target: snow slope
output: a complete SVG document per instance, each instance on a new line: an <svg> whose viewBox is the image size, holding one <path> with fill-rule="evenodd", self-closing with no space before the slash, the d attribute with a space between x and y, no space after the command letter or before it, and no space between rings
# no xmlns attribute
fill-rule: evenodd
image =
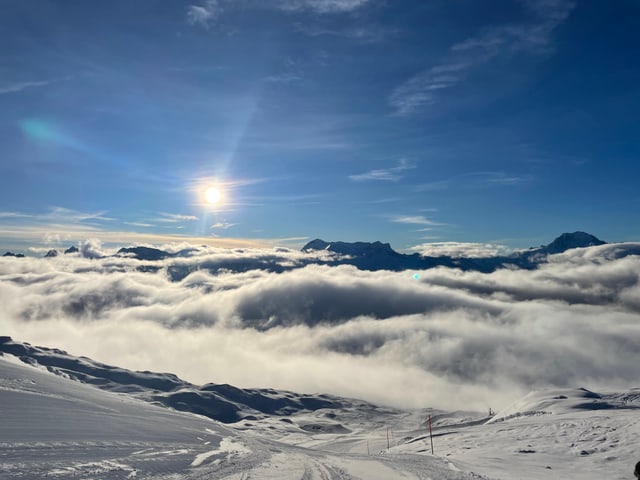
<svg viewBox="0 0 640 480"><path fill-rule="evenodd" d="M40 367L25 365L13 356L0 356L0 403L2 414L2 427L0 431L0 479L72 478L77 479L226 479L384 479L395 478L418 479L457 479L485 478L454 467L449 461L411 452L388 453L383 455L350 452L351 442L340 448L342 434L306 433L300 434L311 442L318 437L336 448L307 447L286 441L289 429L305 432L286 422L280 422L286 428L278 430L269 419L251 429L245 424L232 429L210 419L169 409L135 399L126 394L102 391L94 387L53 374Z"/></svg>
<svg viewBox="0 0 640 480"><path fill-rule="evenodd" d="M203 398L201 394L214 385L200 387L188 384L174 375L131 371L68 355L60 350L29 346L5 339L3 346L29 355L0 354L0 479L60 478L111 479L139 478L152 479L405 479L626 479L639 459L637 446L640 441L640 387L623 392L599 393L583 389L558 389L533 392L492 416L475 412L423 410L404 412L340 398L262 390L258 394L279 403L285 395L293 408L258 411L228 425L193 413ZM154 401L153 391L186 402L173 409ZM217 393L230 393L236 401L251 397L252 392L225 386ZM432 416L435 456L431 454L426 418ZM170 396L191 391L193 396ZM249 407L237 403L240 413Z"/></svg>
<svg viewBox="0 0 640 480"><path fill-rule="evenodd" d="M640 459L640 388L623 392L601 394L584 389L558 389L533 392L508 407L483 424L435 426L434 432L437 455L444 455L462 468L470 468L489 476L508 479L578 479L617 479L634 478L632 474L635 463ZM424 450L427 439L424 432L420 435L411 435L395 450L404 452Z"/></svg>
<svg viewBox="0 0 640 480"><path fill-rule="evenodd" d="M0 432L0 478L133 478L137 475L166 478L171 474L184 472L201 454L219 448L225 440L237 438L237 434L218 423L205 418L180 413L119 394L104 392L87 385L60 377L5 356L0 359L0 402L2 413L2 427ZM247 464L260 464L266 456L258 450L244 456ZM226 458L226 453L219 453L216 458Z"/></svg>

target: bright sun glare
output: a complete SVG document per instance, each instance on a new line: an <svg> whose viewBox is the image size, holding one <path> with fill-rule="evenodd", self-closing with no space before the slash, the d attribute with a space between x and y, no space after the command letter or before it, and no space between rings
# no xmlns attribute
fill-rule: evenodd
<svg viewBox="0 0 640 480"><path fill-rule="evenodd" d="M220 190L215 187L210 187L206 189L205 194L205 198L208 203L213 205L219 203L221 199L221 195Z"/></svg>

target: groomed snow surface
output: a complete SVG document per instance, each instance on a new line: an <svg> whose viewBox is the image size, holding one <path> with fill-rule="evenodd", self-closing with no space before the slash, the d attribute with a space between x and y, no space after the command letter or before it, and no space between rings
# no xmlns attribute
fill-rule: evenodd
<svg viewBox="0 0 640 480"><path fill-rule="evenodd" d="M491 418L479 413L427 411L401 412L380 409L320 410L285 416L273 416L226 425L201 416L180 412L136 399L127 394L108 392L46 371L43 367L26 365L11 355L0 356L0 478L5 479L302 479L552 479L631 479L634 463L639 459L640 421L640 389L605 395L581 389L534 392ZM425 420L428 413L432 414L435 455L432 455Z"/></svg>

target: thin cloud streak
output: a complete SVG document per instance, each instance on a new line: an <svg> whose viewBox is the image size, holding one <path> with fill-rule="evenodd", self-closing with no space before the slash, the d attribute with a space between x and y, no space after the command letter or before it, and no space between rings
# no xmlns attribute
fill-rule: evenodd
<svg viewBox="0 0 640 480"><path fill-rule="evenodd" d="M488 28L478 35L466 39L451 46L447 55L442 62L413 76L395 88L389 97L389 103L396 115L403 116L411 114L437 101L442 91L450 89L466 80L471 71L502 55L506 56L521 52L536 55L548 54L552 49L552 34L569 16L576 3L571 0L552 0L548 1L524 0L523 4L531 12L532 18L529 23L508 25Z"/></svg>
<svg viewBox="0 0 640 480"><path fill-rule="evenodd" d="M415 166L410 164L405 160L401 160L397 166L385 169L376 169L360 174L349 175L348 178L355 182L374 181L389 181L396 182L400 180L405 176L401 173L415 168Z"/></svg>
<svg viewBox="0 0 640 480"><path fill-rule="evenodd" d="M141 222L123 222L124 224L138 227L142 227L146 228L150 227L154 227L154 224Z"/></svg>
<svg viewBox="0 0 640 480"><path fill-rule="evenodd" d="M199 217L192 215L178 214L161 212L160 217L156 219L157 222L170 223L178 223L188 221L197 221Z"/></svg>
<svg viewBox="0 0 640 480"><path fill-rule="evenodd" d="M108 211L88 212L84 212L57 206L52 206L47 213L34 213L12 212L0 212L0 219L8 218L15 219L23 219L41 222L57 222L61 223L74 222L83 222L88 220L113 221L113 218L105 216Z"/></svg>
<svg viewBox="0 0 640 480"><path fill-rule="evenodd" d="M222 12L222 9L217 0L206 0L199 4L189 5L187 8L187 22L192 25L198 25L208 29L213 24Z"/></svg>
<svg viewBox="0 0 640 480"><path fill-rule="evenodd" d="M32 217L32 215L16 212L0 212L0 219L3 218L27 218Z"/></svg>
<svg viewBox="0 0 640 480"><path fill-rule="evenodd" d="M239 248L248 247L257 248L277 242L277 239L244 238L224 237L226 238L180 234L140 232L113 229L105 230L95 226L76 224L53 224L41 225L4 226L0 232L0 241L8 247L21 249L27 246L40 245L44 243L52 246L67 246L75 244L88 237L100 239L103 243L112 245L125 246L144 244L156 244L180 242L185 242L195 245L205 245L218 246L224 248Z"/></svg>
<svg viewBox="0 0 640 480"><path fill-rule="evenodd" d="M0 85L0 95L20 92L26 89L36 88L45 86L49 85L55 81L53 80L46 80L44 81L30 81L20 82L9 84Z"/></svg>
<svg viewBox="0 0 640 480"><path fill-rule="evenodd" d="M350 12L356 10L365 6L371 0L281 0L277 3L279 8L286 11L295 11L310 10L322 14L329 14Z"/></svg>
<svg viewBox="0 0 640 480"><path fill-rule="evenodd" d="M213 229L227 229L237 225L236 223L222 222L217 222L210 227Z"/></svg>
<svg viewBox="0 0 640 480"><path fill-rule="evenodd" d="M318 37L322 36L339 37L350 39L357 42L366 44L382 42L390 37L400 34L399 30L392 28L375 25L362 25L355 27L339 28L317 25L309 25L299 23L295 25L296 30L311 37Z"/></svg>
<svg viewBox="0 0 640 480"><path fill-rule="evenodd" d="M253 2L249 4L255 6L262 8L275 9L291 13L307 11L323 15L346 13L352 12L361 8L370 2L370 0L276 0L272 2ZM221 0L203 0L198 3L187 6L186 13L186 19L188 24L209 29L217 22L226 9L234 7L232 2L224 2Z"/></svg>
<svg viewBox="0 0 640 480"><path fill-rule="evenodd" d="M446 190L453 188L463 188L467 189L472 188L499 187L519 186L533 181L535 179L532 175L502 172L498 171L485 171L483 172L472 172L459 175L446 179L429 182L415 185L412 187L414 191L418 192Z"/></svg>
<svg viewBox="0 0 640 480"><path fill-rule="evenodd" d="M427 225L432 226L443 225L433 221L422 215L394 215L389 217L390 221L397 223L401 223L415 225Z"/></svg>

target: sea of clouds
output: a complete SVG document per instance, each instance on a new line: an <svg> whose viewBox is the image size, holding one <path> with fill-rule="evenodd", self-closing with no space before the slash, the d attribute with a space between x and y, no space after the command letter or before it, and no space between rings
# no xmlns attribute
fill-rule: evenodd
<svg viewBox="0 0 640 480"><path fill-rule="evenodd" d="M46 258L0 258L0 332L20 341L65 349L70 353L131 369L172 372L193 383L228 383L243 387L270 387L308 393L332 393L400 407L495 410L534 389L549 387L585 387L599 390L640 387L640 255L624 256L625 249L640 249L640 244L621 244L572 250L549 258L549 262L532 271L505 269L488 274L440 268L416 272L361 271L349 265L331 266L313 264L313 259L331 252L306 253L285 249L219 249L203 246L189 256L152 262L123 257L87 258L106 253L92 242L84 243L77 254Z"/></svg>

